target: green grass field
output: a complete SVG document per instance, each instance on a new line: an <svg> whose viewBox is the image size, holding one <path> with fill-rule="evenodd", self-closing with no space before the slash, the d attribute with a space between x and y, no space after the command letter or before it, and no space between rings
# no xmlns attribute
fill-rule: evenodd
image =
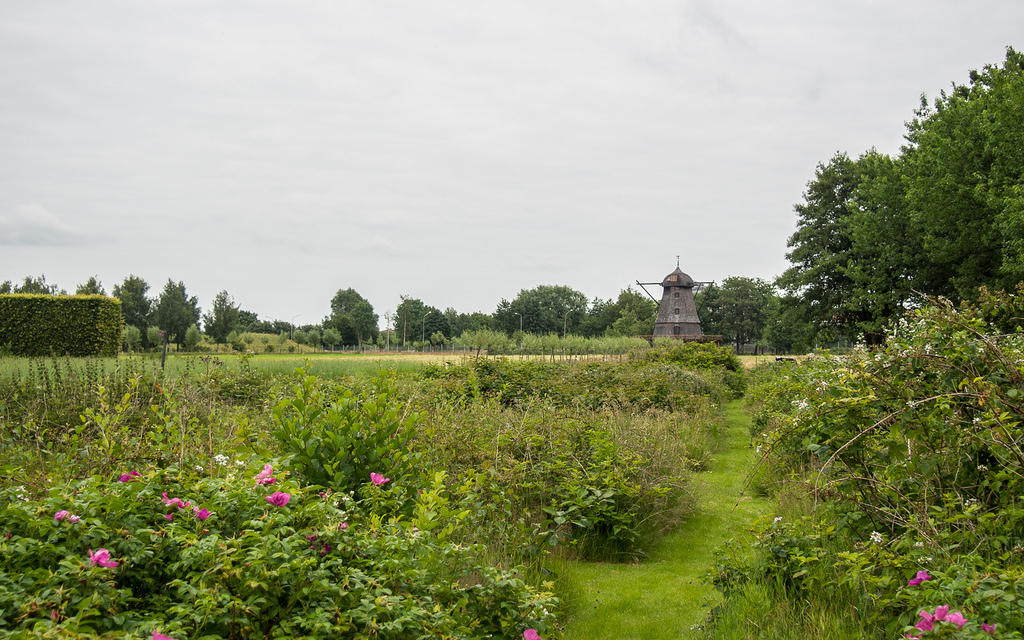
<svg viewBox="0 0 1024 640"><path fill-rule="evenodd" d="M399 372L414 371L430 363L459 362L466 356L462 354L415 353L401 354L380 354L319 353L315 354L268 354L249 357L248 362L256 370L268 373L289 373L300 367L308 366L310 373L326 377L351 376L371 376L383 370L391 370ZM123 355L117 358L62 358L52 359L9 357L0 358L0 376L27 375L39 367L48 367L56 363L67 364L75 368L96 367L109 372L119 365L131 364L143 369L160 369L160 356L155 354ZM207 356L200 354L169 354L165 366L167 374L175 375L217 366L236 368L241 367L241 357L236 355L214 354Z"/></svg>

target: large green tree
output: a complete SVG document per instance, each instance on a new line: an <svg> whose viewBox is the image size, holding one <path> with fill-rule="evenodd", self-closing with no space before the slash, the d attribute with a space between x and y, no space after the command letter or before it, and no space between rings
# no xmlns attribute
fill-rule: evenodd
<svg viewBox="0 0 1024 640"><path fill-rule="evenodd" d="M855 284L848 274L846 268L851 257L852 241L848 230L851 201L858 183L857 163L844 153L836 153L828 163L818 165L813 180L808 183L802 202L794 206L797 216L797 229L787 242L790 251L785 255L792 265L777 280L778 285L790 295L797 296L804 304L806 317L822 329L830 329L840 336L853 337L856 332L856 319L849 316L846 302L853 296Z"/></svg>
<svg viewBox="0 0 1024 640"><path fill-rule="evenodd" d="M541 285L530 290L523 289L512 301L502 299L494 314L495 326L510 335L520 329L520 322L524 331L537 334L556 333L560 335L578 333L587 312L588 300L583 293L564 285Z"/></svg>
<svg viewBox="0 0 1024 640"><path fill-rule="evenodd" d="M447 337L455 337L460 336L467 331L476 331L484 329L491 329L494 325L494 319L492 315L481 312L463 313L458 312L454 308L448 307L443 312L448 328Z"/></svg>
<svg viewBox="0 0 1024 640"><path fill-rule="evenodd" d="M858 181L848 203L849 214L844 221L851 245L846 264L841 267L852 285L849 295L842 303L847 317L851 318L857 331L870 343L880 343L888 323L903 314L915 296L914 289L921 286L920 273L922 260L920 235L915 231L907 209L902 161L873 150L858 158Z"/></svg>
<svg viewBox="0 0 1024 640"><path fill-rule="evenodd" d="M216 295L210 312L204 315L203 322L206 333L212 337L216 343L227 343L227 336L238 328L239 314L239 308L226 290L222 290Z"/></svg>
<svg viewBox="0 0 1024 640"><path fill-rule="evenodd" d="M154 319L157 326L167 334L169 341L173 341L180 347L184 344L186 333L190 327L199 323L201 314L197 298L188 296L183 282L174 282L169 278L157 301L154 313Z"/></svg>
<svg viewBox="0 0 1024 640"><path fill-rule="evenodd" d="M438 332L446 336L452 335L448 317L438 309L432 306L425 304L422 300L403 295L395 313L395 327L398 336L404 344L410 341L419 342Z"/></svg>
<svg viewBox="0 0 1024 640"><path fill-rule="evenodd" d="M95 275L93 275L84 283L79 284L76 288L76 295L107 295L101 283Z"/></svg>
<svg viewBox="0 0 1024 640"><path fill-rule="evenodd" d="M738 349L744 345L762 342L763 335L774 308L776 296L773 285L759 278L732 276L724 279L720 285L712 285L697 294L696 300L703 331L707 334L722 335L724 340L732 343Z"/></svg>
<svg viewBox="0 0 1024 640"><path fill-rule="evenodd" d="M908 124L907 145L904 149L907 197L913 221L920 235L924 258L919 279L924 292L961 298L974 298L980 285L1009 288L1024 278L1024 55L1010 48L1002 65L990 65L969 74L969 82L942 93L930 107L924 99L915 119Z"/></svg>
<svg viewBox="0 0 1024 640"><path fill-rule="evenodd" d="M331 302L331 314L325 321L324 327L332 327L339 332L341 344L357 345L374 341L378 332L378 317L372 306L365 298L352 288L337 291Z"/></svg>
<svg viewBox="0 0 1024 640"><path fill-rule="evenodd" d="M115 284L112 291L113 297L120 299L122 304L122 312L125 324L138 328L145 346L153 346L148 339L147 330L152 323L153 302L147 295L150 286L143 278L130 274L119 284Z"/></svg>

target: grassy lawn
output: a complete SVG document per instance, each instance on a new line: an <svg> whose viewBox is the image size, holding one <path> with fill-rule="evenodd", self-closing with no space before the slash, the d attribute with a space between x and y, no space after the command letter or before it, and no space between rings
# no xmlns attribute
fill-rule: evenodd
<svg viewBox="0 0 1024 640"><path fill-rule="evenodd" d="M632 638L652 640L695 636L690 627L701 622L716 602L717 593L701 579L712 564L714 549L727 540L750 538L749 525L756 517L769 511L772 506L768 500L742 494L746 473L751 468L753 453L749 446L748 415L737 400L727 406L727 422L720 449L715 455L708 471L695 477L698 511L677 530L659 541L646 560L639 564L569 563L561 567L573 612L566 625L565 636L568 640L628 639Z"/></svg>

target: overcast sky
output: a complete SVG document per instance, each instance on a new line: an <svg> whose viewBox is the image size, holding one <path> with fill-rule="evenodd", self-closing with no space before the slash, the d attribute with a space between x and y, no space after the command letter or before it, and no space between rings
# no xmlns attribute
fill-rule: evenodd
<svg viewBox="0 0 1024 640"><path fill-rule="evenodd" d="M737 275L773 278L785 268L786 238L794 231L794 209L817 165L841 150L857 156L871 147L895 154L922 92L933 96L952 82L966 83L968 69L1002 61L1006 46L1024 47L1024 2L973 0L798 2L519 0L506 2L397 0L272 2L3 0L0 10L0 280L41 274L69 291L95 273L108 291L131 272L146 279L157 294L168 278L182 281L206 311L221 288L264 318L314 324L327 315L334 291L353 286L383 315L408 294L443 309L492 312L499 301L540 284L567 284L592 297L610 298L635 280L657 281L679 264L698 281Z"/></svg>

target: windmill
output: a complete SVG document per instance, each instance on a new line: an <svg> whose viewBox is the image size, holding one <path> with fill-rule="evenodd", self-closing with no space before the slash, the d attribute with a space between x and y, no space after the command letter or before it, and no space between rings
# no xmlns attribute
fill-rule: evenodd
<svg viewBox="0 0 1024 640"><path fill-rule="evenodd" d="M637 283L655 302L659 302L658 311L654 326L653 337L665 337L689 340L702 340L713 337L703 335L694 298L694 293L712 282L696 282L679 268L679 259L677 255L677 267L660 282ZM658 285L663 286L663 293L660 302L646 289L645 285Z"/></svg>

